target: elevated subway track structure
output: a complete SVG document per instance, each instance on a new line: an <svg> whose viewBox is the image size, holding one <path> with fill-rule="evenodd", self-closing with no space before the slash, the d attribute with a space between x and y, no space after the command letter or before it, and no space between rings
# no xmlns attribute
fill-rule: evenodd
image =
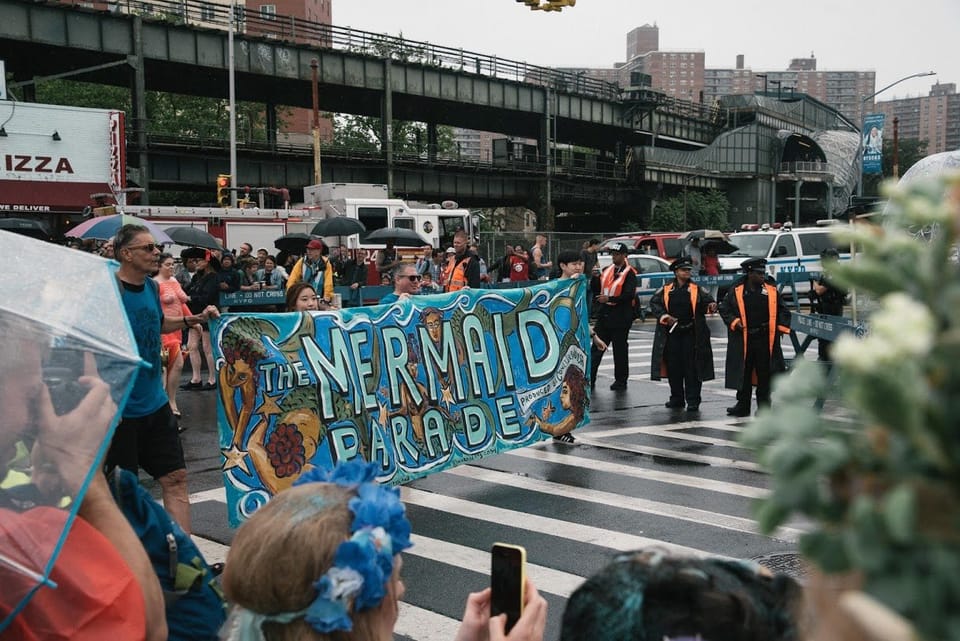
<svg viewBox="0 0 960 641"><path fill-rule="evenodd" d="M273 124L277 106L310 107L313 59L318 60L319 100L322 111L427 123L425 151L413 157L400 154L387 143L374 153L323 146L324 180L386 183L397 195L427 201L452 198L467 206L522 204L538 211L645 211L655 197L660 176L691 171L662 164L655 176L628 172L628 149L641 146L689 152L710 145L731 121L730 115L698 104L620 90L616 85L571 73L442 46L280 16L265 17L247 10L237 22L234 52L238 100L261 102ZM16 88L29 89L33 78L68 74L84 81L131 87L133 109L127 120L129 163L142 184L154 189L207 190L226 165L225 142L211 138L167 140L148 131L145 90L224 98L228 88L227 7L190 1L93 2L93 7L19 0L0 0L0 43ZM305 150L285 148L272 131L265 145L241 141L237 185L285 185L295 191L312 182ZM488 163L441 157L436 148L436 125L448 125L536 140L535 156Z"/></svg>

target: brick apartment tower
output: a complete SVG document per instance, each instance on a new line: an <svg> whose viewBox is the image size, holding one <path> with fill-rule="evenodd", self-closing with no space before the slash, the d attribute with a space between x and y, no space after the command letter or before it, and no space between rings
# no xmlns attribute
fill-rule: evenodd
<svg viewBox="0 0 960 641"><path fill-rule="evenodd" d="M899 118L899 135L901 139L926 140L928 143L926 153L931 154L960 149L960 95L956 90L956 83L938 83L932 86L927 96L910 97L877 102L875 111L884 113L886 117L884 136L892 139L893 117Z"/></svg>
<svg viewBox="0 0 960 641"><path fill-rule="evenodd" d="M332 0L245 0L245 9L248 17L246 33L252 34L262 31L269 36L272 21L302 21L308 23L332 25ZM299 144L308 144L312 142L312 109L289 108L280 111L277 118L282 121L278 134L278 141ZM332 44L315 29L307 29L298 32L304 36L296 38L299 42L318 47L328 47ZM328 118L323 118L321 113L320 126L321 141L328 142L333 139L333 121Z"/></svg>

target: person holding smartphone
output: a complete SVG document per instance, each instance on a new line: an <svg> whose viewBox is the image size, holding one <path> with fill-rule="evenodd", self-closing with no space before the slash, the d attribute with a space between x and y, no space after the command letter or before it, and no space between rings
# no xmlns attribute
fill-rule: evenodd
<svg viewBox="0 0 960 641"><path fill-rule="evenodd" d="M331 471L315 468L303 474L291 488L277 494L240 527L232 542L221 583L232 610L220 636L223 641L294 639L305 641L334 638L344 641L390 641L399 615L399 604L406 590L401 574L403 563L402 552L411 546L411 530L398 489L376 483L376 466L357 459L340 464ZM548 605L531 581L526 580L522 614L509 632L505 631L506 615L491 616L491 588L469 595L456 641L542 641Z"/></svg>

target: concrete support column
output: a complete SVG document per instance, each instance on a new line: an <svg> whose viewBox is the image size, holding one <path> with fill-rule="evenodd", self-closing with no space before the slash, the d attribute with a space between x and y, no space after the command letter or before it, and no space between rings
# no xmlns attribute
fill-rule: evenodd
<svg viewBox="0 0 960 641"><path fill-rule="evenodd" d="M538 214L537 229L543 231L549 231L553 229L554 218L553 213L551 180L553 171L553 155L552 151L553 137L553 93L548 86L545 90L545 107L541 138L545 164L544 200L543 207Z"/></svg>
<svg viewBox="0 0 960 641"><path fill-rule="evenodd" d="M795 228L800 226L800 207L801 199L800 201L801 188L805 181L802 180L797 180L795 184L795 192L794 196L795 200L794 205L794 218L795 216L794 224Z"/></svg>
<svg viewBox="0 0 960 641"><path fill-rule="evenodd" d="M435 162L437 158L438 146L437 124L432 122L427 124L427 158L429 162Z"/></svg>
<svg viewBox="0 0 960 641"><path fill-rule="evenodd" d="M275 151L277 146L277 131L278 127L277 110L276 104L269 102L265 104L265 122L266 138L270 149Z"/></svg>
<svg viewBox="0 0 960 641"><path fill-rule="evenodd" d="M770 185L770 195L769 218L769 223L771 224L775 222L776 214L776 180L775 176L771 176Z"/></svg>
<svg viewBox="0 0 960 641"><path fill-rule="evenodd" d="M381 138L383 142L383 150L386 166L386 182L388 189L388 194L391 198L394 194L393 175L393 130L392 123L393 119L392 106L392 62L389 56L384 58L384 88L383 103L381 111Z"/></svg>
<svg viewBox="0 0 960 641"><path fill-rule="evenodd" d="M133 32L134 56L129 57L128 61L133 68L133 85L131 94L132 110L135 115L133 124L138 148L139 176L140 186L144 188L140 198L140 203L144 205L150 205L149 190L149 155L147 151L147 129L148 119L145 95L145 71L143 46L142 17L134 15L133 20Z"/></svg>

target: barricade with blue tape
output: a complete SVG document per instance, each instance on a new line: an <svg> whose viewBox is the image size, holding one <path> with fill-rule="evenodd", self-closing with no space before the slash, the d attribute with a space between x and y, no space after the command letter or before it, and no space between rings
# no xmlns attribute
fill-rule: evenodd
<svg viewBox="0 0 960 641"><path fill-rule="evenodd" d="M674 274L670 272L639 274L638 278L637 301L640 319L644 321L649 310L649 299L660 287L674 279ZM743 276L739 273L732 273L708 276L703 274L692 279L698 286L715 291L722 287L728 287Z"/></svg>
<svg viewBox="0 0 960 641"><path fill-rule="evenodd" d="M285 291L280 289L274 290L242 291L227 293L221 293L219 301L221 307L238 308L243 307L277 305L285 307Z"/></svg>

